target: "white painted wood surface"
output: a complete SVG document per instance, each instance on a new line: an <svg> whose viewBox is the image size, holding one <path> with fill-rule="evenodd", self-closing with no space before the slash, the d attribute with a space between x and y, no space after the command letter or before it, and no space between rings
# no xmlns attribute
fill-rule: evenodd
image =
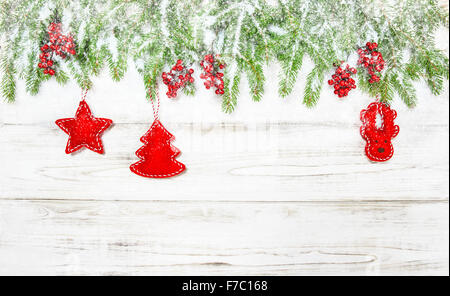
<svg viewBox="0 0 450 296"><path fill-rule="evenodd" d="M17 102L13 104L0 103L0 274L31 274L222 275L310 275L314 274L393 275L448 275L449 232L448 228L449 210L449 115L448 80L444 95L435 98L423 85L418 84L419 104L410 111L398 100L392 105L398 112L399 136L394 140L395 152L393 159L386 163L370 163L364 155L364 142L359 134L359 112L373 100L355 90L346 100L339 100L325 86L318 107L309 110L301 104L305 75L312 67L307 61L292 96L284 100L277 97L277 65L268 67L266 95L260 103L251 102L245 80L241 85L242 95L236 112L230 115L221 113L219 99L202 88L195 98L182 97L174 101L162 99L162 121L177 139L173 144L183 151L178 159L188 166L186 173L175 178L159 180L145 179L131 173L127 167L138 159L133 153L141 146L139 138L152 124L151 105L144 99L145 91L138 75L132 68L121 83L112 83L105 74L95 79L94 86L87 99L95 116L112 118L116 124L103 136L106 154L101 156L86 150L71 156L63 152L68 137L53 124L55 119L74 115L81 93L74 84L61 87L52 82L45 84L37 97L25 95L23 84L19 84ZM448 30L442 30L439 40L448 53Z"/></svg>

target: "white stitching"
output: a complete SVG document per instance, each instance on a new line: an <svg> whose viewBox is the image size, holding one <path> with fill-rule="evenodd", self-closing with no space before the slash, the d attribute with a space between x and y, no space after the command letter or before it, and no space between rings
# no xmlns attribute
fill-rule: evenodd
<svg viewBox="0 0 450 296"><path fill-rule="evenodd" d="M394 148L392 143L390 143L390 147L391 151L387 158L382 158L375 156L374 155L370 153L369 148L372 144L373 143L370 138L366 135L365 130L366 125L367 123L365 117L365 115L370 108L375 104L378 112L379 108L379 107L378 103L374 102L374 103L369 104L369 106L361 112L360 118L363 123L363 124L360 128L360 133L361 135L367 142L365 149L365 153L370 157L374 159L374 161L381 161L379 162L390 160L388 159L392 158L394 152ZM391 139L395 138L398 134L400 129L398 125L394 125L394 127L397 131L395 135L391 137ZM394 110L389 108L393 113L393 121L397 116L397 112Z"/></svg>
<svg viewBox="0 0 450 296"><path fill-rule="evenodd" d="M182 152L177 148L169 143L175 139L173 135L168 132L158 119L155 120L151 127L141 138L145 139L146 135L150 133L156 125L160 125L165 133L170 139L165 142L169 146L176 149L175 154L171 156L170 160L181 165L181 167L178 171L168 174L158 174L160 175L147 174L139 170L135 167L141 163L145 162L145 159L141 158L137 154L143 147L137 150L135 154L141 159L134 164L130 165L130 170L135 173L144 177L159 178L170 177L179 174L185 170L185 165L175 159ZM142 141L146 145L150 143L147 141Z"/></svg>
<svg viewBox="0 0 450 296"><path fill-rule="evenodd" d="M112 120L104 118L95 118L92 113L87 103L83 99L80 103L74 118L68 118L56 120L55 123L65 132L69 135L69 138L66 147L66 154L72 153L78 150L83 147L95 152L99 153L103 153L103 146L101 141L98 136L109 127L113 122ZM95 135L95 142L98 148L91 147L86 143L82 143L76 146L69 149L71 142L71 137L70 133L63 124L64 123L70 121L75 121L78 116L83 108L87 109L90 119L94 121L101 121L104 125L99 129Z"/></svg>

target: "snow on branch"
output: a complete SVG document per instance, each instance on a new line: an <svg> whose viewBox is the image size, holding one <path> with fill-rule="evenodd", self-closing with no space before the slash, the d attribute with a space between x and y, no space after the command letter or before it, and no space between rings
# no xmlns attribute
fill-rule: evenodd
<svg viewBox="0 0 450 296"><path fill-rule="evenodd" d="M138 0L131 1L101 0L72 1L68 0L3 0L0 5L0 92L7 101L14 101L17 79L24 79L27 91L32 94L38 93L40 85L51 78L38 68L40 48L46 35L47 26L52 22L61 22L64 31L74 36L77 55L59 64L54 78L61 84L73 79L82 87L90 87L92 78L104 68L108 69L113 80L121 80L131 61L141 75L146 86L154 91L163 71L167 71L180 59L188 66L199 63L206 54L219 55L227 65L224 71L225 84L222 105L225 112L232 112L238 102L240 83L243 78L248 79L252 100L259 101L263 97L265 80L264 64L276 62L282 66L279 75L279 93L282 98L291 93L299 75L306 76L305 91L302 100L307 106L314 106L320 97L324 81L332 72L334 63L354 57L357 49L367 42L377 42L387 64L378 84L368 84L363 70L358 72L358 88L389 103L397 96L411 108L417 102L413 81L424 80L434 94L441 93L449 73L449 62L447 54L437 49L434 42L434 32L443 26L448 28L448 9L442 8L436 0L355 0L333 1L297 0L288 1L240 0L183 1L169 0L158 1ZM314 66L310 73L301 73L302 62L306 55L313 61Z"/></svg>

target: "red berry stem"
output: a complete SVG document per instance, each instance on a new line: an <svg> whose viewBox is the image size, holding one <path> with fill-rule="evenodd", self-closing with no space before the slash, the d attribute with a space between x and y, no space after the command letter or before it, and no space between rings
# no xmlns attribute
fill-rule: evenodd
<svg viewBox="0 0 450 296"><path fill-rule="evenodd" d="M177 95L177 91L181 88L185 87L189 83L193 83L195 79L191 76L194 72L193 68L188 69L187 67L183 66L183 62L180 58L176 64L169 72L163 72L162 75L163 83L168 86L168 92L165 94L170 98L175 98Z"/></svg>
<svg viewBox="0 0 450 296"><path fill-rule="evenodd" d="M37 67L44 69L43 73L53 76L55 73L55 68L54 55L60 56L63 60L69 55L75 55L75 44L72 36L70 35L66 36L61 34L61 23L52 22L49 26L46 38L44 41L44 45L40 47L41 53L39 57L40 61Z"/></svg>
<svg viewBox="0 0 450 296"><path fill-rule="evenodd" d="M357 73L357 70L354 68L349 66L348 63L343 69L342 64L345 62L341 61L341 66L338 66L335 72L336 73L332 75L332 79L328 80L328 85L333 85L334 89L334 93L340 98L347 96L350 91L356 87L355 80L350 76Z"/></svg>
<svg viewBox="0 0 450 296"><path fill-rule="evenodd" d="M220 95L224 94L224 86L223 73L219 71L224 69L226 65L218 60L219 55L214 56L211 54L207 54L204 58L200 63L200 64L204 72L200 74L200 78L205 80L204 84L207 89L214 87L216 88L215 93Z"/></svg>
<svg viewBox="0 0 450 296"><path fill-rule="evenodd" d="M358 61L358 65L362 65L363 67L367 69L368 73L370 76L369 83L375 83L380 81L380 77L374 73L381 72L384 68L385 62L381 53L375 49L378 49L378 44L374 42L367 42L365 47L358 49L358 53L359 57Z"/></svg>

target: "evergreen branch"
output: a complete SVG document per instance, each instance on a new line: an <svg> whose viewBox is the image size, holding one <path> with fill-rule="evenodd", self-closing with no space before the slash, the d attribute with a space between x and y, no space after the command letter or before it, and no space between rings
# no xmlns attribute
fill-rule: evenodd
<svg viewBox="0 0 450 296"><path fill-rule="evenodd" d="M302 65L304 53L303 49L296 49L296 45L292 50L292 56L288 59L284 59L280 60L282 68L282 72L280 74L279 91L280 97L286 97L291 93L296 81L298 73Z"/></svg>
<svg viewBox="0 0 450 296"><path fill-rule="evenodd" d="M416 93L412 82L420 79L426 82L433 94L441 94L449 75L448 56L435 48L433 33L441 26L448 27L448 12L440 7L436 0L390 0L388 5L382 1L321 1L303 0L279 1L278 6L271 6L263 0L213 0L206 3L200 0L186 1L169 0L157 1L84 0L80 1L56 0L2 0L0 4L1 78L0 86L2 95L8 102L15 99L15 80L24 79L27 92L37 94L41 84L52 78L37 67L39 48L43 44L49 23L60 19L63 24L63 31L72 33L75 37L77 56L56 62L57 70L54 79L61 85L73 79L83 88L92 86L92 78L106 68L113 80L120 81L127 71L128 61L132 59L146 86L151 87L153 96L161 73L174 65L178 58L186 64L198 63L206 53L219 54L226 59L225 86L222 105L225 112L231 112L236 106L239 93L239 84L243 74L247 76L253 101L261 101L266 77L262 65L276 58L281 67L278 92L282 98L291 93L300 72L305 53L313 60L314 68L307 76L303 100L306 105L314 106L319 98L324 78L335 61L345 60L368 41L376 41L386 61L386 67L380 83L368 84L365 73L358 73L360 88L372 96L379 95L382 100L390 103L396 93L410 108L416 104ZM184 88L184 94L194 95L195 87Z"/></svg>
<svg viewBox="0 0 450 296"><path fill-rule="evenodd" d="M10 102L14 101L15 97L15 88L16 86L13 74L12 72L5 72L3 75L2 80L0 85L1 87L2 96L9 102Z"/></svg>
<svg viewBox="0 0 450 296"><path fill-rule="evenodd" d="M391 82L394 88L395 89L402 100L407 106L411 108L415 106L416 104L416 95L415 90L411 82L407 77L403 76L403 78L399 77L399 75L393 75Z"/></svg>
<svg viewBox="0 0 450 296"><path fill-rule="evenodd" d="M226 77L224 80L225 84L231 86L224 88L225 92L223 96L222 103L222 108L226 113L230 113L233 112L235 107L236 107L237 101L237 97L239 93L239 87L241 76L240 70L239 69L231 79Z"/></svg>
<svg viewBox="0 0 450 296"><path fill-rule="evenodd" d="M320 97L320 93L323 85L324 73L325 69L319 65L316 65L313 69L307 76L304 96L303 101L308 107L312 107L316 105Z"/></svg>

